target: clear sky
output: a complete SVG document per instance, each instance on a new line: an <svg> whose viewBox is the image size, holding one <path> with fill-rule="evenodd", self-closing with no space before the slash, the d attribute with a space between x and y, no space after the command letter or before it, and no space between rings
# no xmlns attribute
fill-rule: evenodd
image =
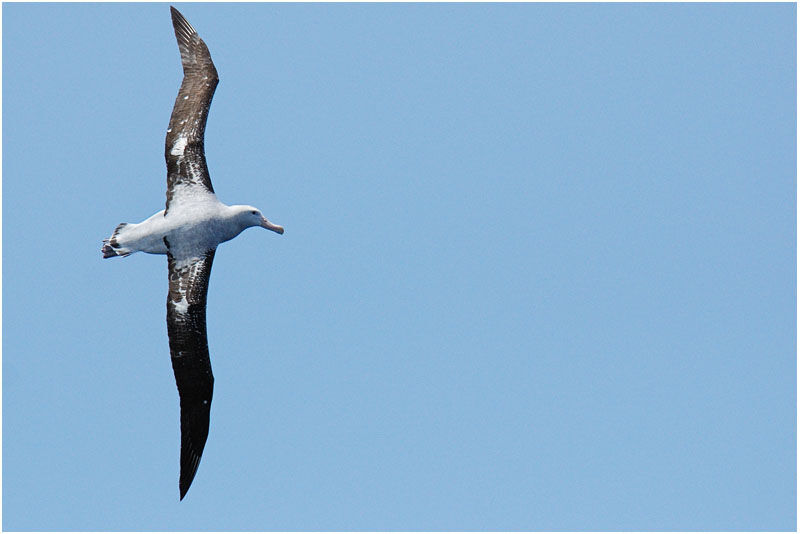
<svg viewBox="0 0 800 534"><path fill-rule="evenodd" d="M164 135L182 74L167 4L3 4L3 528L7 530L794 530L796 513L795 210L795 6L791 4L535 5L323 5L185 4L178 6L208 44L221 78L210 114L205 145L213 182L221 201L253 204L286 229L284 236L254 228L218 249L211 278L207 328L216 384L206 451L188 497L178 502L179 411L165 331L166 259L148 255L101 260L100 243L122 221L138 222L163 208L165 198Z"/></svg>

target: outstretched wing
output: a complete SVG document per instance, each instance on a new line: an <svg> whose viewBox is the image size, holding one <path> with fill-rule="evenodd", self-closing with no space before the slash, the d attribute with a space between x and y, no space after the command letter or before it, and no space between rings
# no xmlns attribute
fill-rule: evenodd
<svg viewBox="0 0 800 534"><path fill-rule="evenodd" d="M181 443L179 488L181 501L189 489L198 467L209 431L209 420L214 381L209 356L206 329L206 302L209 278L215 251L210 249L203 257L185 261L177 260L168 253L169 289L167 304L167 325L172 363L180 399Z"/></svg>
<svg viewBox="0 0 800 534"><path fill-rule="evenodd" d="M192 26L174 7L170 7L174 29L180 52L184 76L171 116L165 143L165 155L167 167L167 212L171 203L187 198L195 198L199 195L212 194L213 189L207 167L204 151L204 133L209 109L218 81L218 76L207 47Z"/></svg>

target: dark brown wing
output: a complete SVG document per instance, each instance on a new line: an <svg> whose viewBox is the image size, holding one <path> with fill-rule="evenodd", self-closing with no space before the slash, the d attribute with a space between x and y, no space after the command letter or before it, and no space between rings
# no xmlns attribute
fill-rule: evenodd
<svg viewBox="0 0 800 534"><path fill-rule="evenodd" d="M167 167L167 209L184 194L195 196L199 193L214 193L207 167L204 152L204 133L209 109L218 81L218 76L207 47L192 26L174 7L170 7L174 29L180 52L184 76L171 116L165 143L165 155Z"/></svg>
<svg viewBox="0 0 800 534"><path fill-rule="evenodd" d="M213 378L208 349L206 330L206 302L209 278L215 251L211 250L201 258L190 261L177 261L168 253L169 289L167 304L167 325L172 363L180 399L181 443L179 488L181 501L193 480L208 436L210 409L213 391Z"/></svg>

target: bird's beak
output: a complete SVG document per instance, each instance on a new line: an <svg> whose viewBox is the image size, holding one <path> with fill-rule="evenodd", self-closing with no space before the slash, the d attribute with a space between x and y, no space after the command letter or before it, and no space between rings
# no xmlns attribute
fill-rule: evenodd
<svg viewBox="0 0 800 534"><path fill-rule="evenodd" d="M260 226L267 229L275 232L279 234L283 234L285 229L281 226L272 223L268 220L262 216L262 218Z"/></svg>

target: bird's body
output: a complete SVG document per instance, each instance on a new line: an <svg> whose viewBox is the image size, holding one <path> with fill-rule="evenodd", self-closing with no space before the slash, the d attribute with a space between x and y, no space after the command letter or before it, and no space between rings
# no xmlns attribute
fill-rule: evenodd
<svg viewBox="0 0 800 534"><path fill-rule="evenodd" d="M218 200L211 183L204 155L204 132L209 108L218 80L217 72L205 44L185 18L171 6L173 25L180 52L184 76L171 116L165 143L165 156L167 167L167 204L165 209L139 223L121 223L102 246L103 258L125 256L137 252L167 255L169 286L167 302L167 326L172 363L180 398L181 421L180 498L184 497L193 480L207 439L214 378L211 369L206 332L206 299L211 266L218 245L235 237L248 227L259 226L283 234L283 228L270 222L255 207L243 205L228 206Z"/></svg>
<svg viewBox="0 0 800 534"><path fill-rule="evenodd" d="M242 231L251 226L251 218L243 215L252 215L258 210L250 206L228 206L218 200L214 194L184 205L175 207L166 213L162 210L138 224L125 223L119 230L114 238L116 246L107 245L115 255L127 255L134 252L143 252L151 254L171 254L174 258L187 259L196 257L239 235ZM256 225L261 221L255 220Z"/></svg>

